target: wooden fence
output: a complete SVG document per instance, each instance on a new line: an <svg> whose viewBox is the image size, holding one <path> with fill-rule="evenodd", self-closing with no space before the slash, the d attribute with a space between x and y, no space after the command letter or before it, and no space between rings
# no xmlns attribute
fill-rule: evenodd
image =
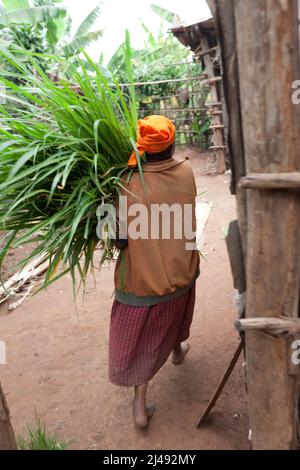
<svg viewBox="0 0 300 470"><path fill-rule="evenodd" d="M176 144L198 144L204 148L209 148L213 131L211 127L211 121L215 111L207 100L209 96L209 87L211 80L207 80L207 74L203 73L193 77L193 66L200 68L198 63L188 61L171 64L161 64L162 68L178 66L186 66L186 76L183 78L178 78L144 82L138 82L134 83L139 110L139 116L144 117L150 114L162 114L174 121L177 132ZM143 93L143 89L149 86L157 92L150 95ZM168 94L162 94L160 87L167 84L168 90ZM119 85L125 90L129 85L127 82Z"/></svg>

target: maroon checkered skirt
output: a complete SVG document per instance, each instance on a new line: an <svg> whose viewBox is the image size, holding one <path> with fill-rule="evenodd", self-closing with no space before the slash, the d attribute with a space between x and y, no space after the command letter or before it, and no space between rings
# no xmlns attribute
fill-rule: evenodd
<svg viewBox="0 0 300 470"><path fill-rule="evenodd" d="M109 379L115 384L121 386L132 386L144 384L150 380L166 361L175 346L189 337L190 327L192 321L195 301L195 284L188 292L178 298L160 303L150 307L136 307L127 305L114 301L111 314L109 344Z"/></svg>

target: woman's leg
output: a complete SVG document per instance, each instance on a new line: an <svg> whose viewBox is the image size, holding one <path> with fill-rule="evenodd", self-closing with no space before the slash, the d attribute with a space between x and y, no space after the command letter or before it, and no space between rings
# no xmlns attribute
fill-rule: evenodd
<svg viewBox="0 0 300 470"><path fill-rule="evenodd" d="M133 413L134 421L137 427L142 428L146 428L148 425L149 419L153 416L154 412L154 407L147 407L146 402L146 395L147 391L148 383L140 385L134 387L135 393L133 409Z"/></svg>
<svg viewBox="0 0 300 470"><path fill-rule="evenodd" d="M175 365L181 364L183 360L189 349L189 344L186 342L181 342L175 346L173 350L172 357L173 364L177 364Z"/></svg>
<svg viewBox="0 0 300 470"><path fill-rule="evenodd" d="M189 292L186 296L187 298L187 302L185 308L184 316L181 326L180 324L179 334L172 353L172 360L174 364L181 364L189 350L189 344L185 341L189 338L190 332L190 327L192 322L195 302L195 297L196 285L195 282L193 286Z"/></svg>

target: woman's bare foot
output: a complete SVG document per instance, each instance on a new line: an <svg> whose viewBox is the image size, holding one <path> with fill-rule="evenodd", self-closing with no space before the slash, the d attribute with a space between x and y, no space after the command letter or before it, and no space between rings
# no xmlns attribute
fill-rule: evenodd
<svg viewBox="0 0 300 470"><path fill-rule="evenodd" d="M149 419L150 420L153 416L155 412L155 407L154 405L150 405L146 407L146 412Z"/></svg>
<svg viewBox="0 0 300 470"><path fill-rule="evenodd" d="M150 406L145 408L140 406L139 403L135 402L133 408L133 416L135 425L139 428L144 429L148 427L149 421L153 416L155 411L155 407L154 406Z"/></svg>
<svg viewBox="0 0 300 470"><path fill-rule="evenodd" d="M178 365L182 363L189 349L189 344L185 342L182 342L173 349L173 355L172 360L173 364Z"/></svg>
<svg viewBox="0 0 300 470"><path fill-rule="evenodd" d="M133 407L133 416L135 425L141 429L145 429L148 425L149 421L154 414L155 410L155 406L146 406L146 400L147 384L143 385L135 386L135 395Z"/></svg>
<svg viewBox="0 0 300 470"><path fill-rule="evenodd" d="M147 412L147 410L143 407L139 406L139 404L135 402L133 408L133 417L135 425L139 428L144 429L148 426L149 418Z"/></svg>

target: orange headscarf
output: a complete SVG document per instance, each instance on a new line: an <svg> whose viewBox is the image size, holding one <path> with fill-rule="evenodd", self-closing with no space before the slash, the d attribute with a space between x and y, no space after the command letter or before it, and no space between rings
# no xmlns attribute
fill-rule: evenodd
<svg viewBox="0 0 300 470"><path fill-rule="evenodd" d="M138 121L137 142L137 148L141 157L146 152L153 154L161 152L167 149L175 140L176 131L173 122L164 116L156 115L152 115ZM127 165L133 167L137 167L137 159L135 151L133 151Z"/></svg>

